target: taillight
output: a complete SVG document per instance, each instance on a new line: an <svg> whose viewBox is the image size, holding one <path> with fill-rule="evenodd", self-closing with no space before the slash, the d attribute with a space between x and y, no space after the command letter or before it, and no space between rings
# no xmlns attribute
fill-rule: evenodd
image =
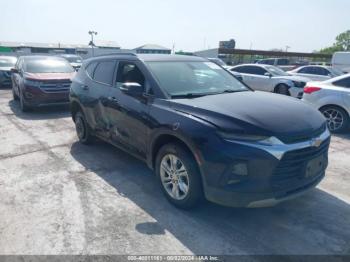
<svg viewBox="0 0 350 262"><path fill-rule="evenodd" d="M307 86L305 87L304 88L304 93L309 94L316 92L321 90L321 88L317 87L313 87Z"/></svg>

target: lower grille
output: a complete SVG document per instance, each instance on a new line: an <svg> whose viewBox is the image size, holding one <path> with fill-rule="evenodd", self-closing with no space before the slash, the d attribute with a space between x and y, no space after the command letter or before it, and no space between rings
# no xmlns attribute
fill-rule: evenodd
<svg viewBox="0 0 350 262"><path fill-rule="evenodd" d="M296 150L288 152L285 154L276 168L271 178L271 182L272 186L276 189L285 188L301 181L307 179L307 169L309 161L318 158L322 159L323 164L322 171L327 167L328 150L330 142L330 138L325 141L318 147L310 147Z"/></svg>

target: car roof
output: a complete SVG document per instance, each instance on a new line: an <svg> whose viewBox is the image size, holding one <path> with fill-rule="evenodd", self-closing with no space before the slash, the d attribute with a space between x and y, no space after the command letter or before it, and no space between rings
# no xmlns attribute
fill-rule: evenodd
<svg viewBox="0 0 350 262"><path fill-rule="evenodd" d="M140 60L146 62L150 62L150 61L154 62L179 61L189 61L193 62L195 61L202 62L209 61L209 60L204 58L195 56L177 55L155 54L141 54L123 53L119 53L121 54L116 54L100 56L87 59L87 63L94 61L109 59L122 59L135 60L133 61Z"/></svg>
<svg viewBox="0 0 350 262"><path fill-rule="evenodd" d="M17 59L17 57L15 56L0 56L0 59Z"/></svg>
<svg viewBox="0 0 350 262"><path fill-rule="evenodd" d="M56 56L63 57L81 57L79 55L73 54L60 54Z"/></svg>
<svg viewBox="0 0 350 262"><path fill-rule="evenodd" d="M249 66L264 67L268 66L271 67L272 66L273 68L273 65L261 64L256 64L250 63L252 64L240 64L233 67L234 68L244 66Z"/></svg>
<svg viewBox="0 0 350 262"><path fill-rule="evenodd" d="M64 58L57 56L52 56L36 55L31 55L27 56L22 56L19 58L26 60L32 60L47 59L57 59L62 60L60 59L64 60Z"/></svg>

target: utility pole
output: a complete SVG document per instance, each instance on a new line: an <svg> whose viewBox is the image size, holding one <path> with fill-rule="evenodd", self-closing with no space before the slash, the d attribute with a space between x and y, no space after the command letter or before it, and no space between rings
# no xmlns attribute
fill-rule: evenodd
<svg viewBox="0 0 350 262"><path fill-rule="evenodd" d="M90 34L91 38L91 40L89 44L90 46L91 44L92 50L92 56L94 56L94 35L97 35L97 32L96 31L92 31L92 30L87 33Z"/></svg>
<svg viewBox="0 0 350 262"><path fill-rule="evenodd" d="M287 45L286 48L286 52L288 52L288 49L292 48L291 47Z"/></svg>

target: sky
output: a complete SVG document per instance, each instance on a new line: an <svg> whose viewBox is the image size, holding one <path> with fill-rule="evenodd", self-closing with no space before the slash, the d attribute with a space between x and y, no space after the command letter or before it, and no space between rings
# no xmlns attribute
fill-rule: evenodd
<svg viewBox="0 0 350 262"><path fill-rule="evenodd" d="M50 43L88 44L90 37L87 32L92 29L98 32L96 39L100 40L115 41L123 48L133 48L148 43L157 44L170 48L175 44L175 50L192 51L218 47L218 41L223 40L236 39L237 48L271 50L269 49L290 47L289 51L310 52L333 44L337 35L342 32L350 29L350 0L191 0L58 0L0 0L0 41L12 41Z"/></svg>

